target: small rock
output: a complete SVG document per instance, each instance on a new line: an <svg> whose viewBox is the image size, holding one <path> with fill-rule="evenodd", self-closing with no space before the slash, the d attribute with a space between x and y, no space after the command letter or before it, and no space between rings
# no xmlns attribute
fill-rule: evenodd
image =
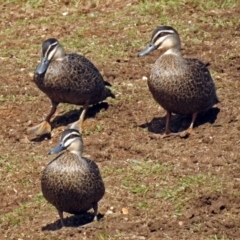
<svg viewBox="0 0 240 240"><path fill-rule="evenodd" d="M194 217L194 213L190 210L186 211L183 215L187 218L190 219Z"/></svg>
<svg viewBox="0 0 240 240"><path fill-rule="evenodd" d="M112 133L112 131L113 130L110 129L106 130L106 133L109 135L113 134Z"/></svg>
<svg viewBox="0 0 240 240"><path fill-rule="evenodd" d="M122 208L122 213L125 215L127 215L129 212L127 208Z"/></svg>
<svg viewBox="0 0 240 240"><path fill-rule="evenodd" d="M20 139L20 141L19 139L20 143L25 143L26 144L31 142L27 137L26 135L25 137Z"/></svg>
<svg viewBox="0 0 240 240"><path fill-rule="evenodd" d="M182 227L184 223L182 222L184 221L179 221L178 223L180 227Z"/></svg>
<svg viewBox="0 0 240 240"><path fill-rule="evenodd" d="M213 138L210 136L211 137L207 136L203 138L202 141L204 143L208 143L206 144L213 143Z"/></svg>
<svg viewBox="0 0 240 240"><path fill-rule="evenodd" d="M29 77L33 78L34 77L34 73L30 72L29 74L28 72Z"/></svg>
<svg viewBox="0 0 240 240"><path fill-rule="evenodd" d="M214 167L219 166L223 166L224 164L222 160L222 159L217 158L219 159L214 159L212 162L212 166Z"/></svg>
<svg viewBox="0 0 240 240"><path fill-rule="evenodd" d="M136 159L130 159L128 160L132 163L139 163L140 161Z"/></svg>
<svg viewBox="0 0 240 240"><path fill-rule="evenodd" d="M109 210L104 214L108 215L113 214L113 211Z"/></svg>

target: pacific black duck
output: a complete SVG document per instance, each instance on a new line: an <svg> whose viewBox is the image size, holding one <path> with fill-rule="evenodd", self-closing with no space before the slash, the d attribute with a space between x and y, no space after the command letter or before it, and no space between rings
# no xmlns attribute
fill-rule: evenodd
<svg viewBox="0 0 240 240"><path fill-rule="evenodd" d="M63 212L67 212L73 214L80 214L86 212L92 208L94 209L94 220L97 220L98 204L105 192L105 187L98 167L95 162L86 158L82 157L83 145L81 134L76 129L67 129L62 133L60 143L54 148L50 150L49 154L53 154L58 153L66 149L66 151L58 156L46 166L42 174L41 181L41 186L43 195L49 203L55 206L58 211L61 221L63 227L64 225L63 216Z"/></svg>
<svg viewBox="0 0 240 240"><path fill-rule="evenodd" d="M83 122L89 105L98 103L105 100L108 96L114 98L114 94L105 86L110 84L103 80L103 79L97 68L85 57L77 54L66 54L63 48L60 44L57 39L50 38L42 43L42 59L35 71L34 76L34 81L38 88L50 98L52 106L50 112L45 119L45 121L36 126L29 128L27 133L32 133L38 136L50 133L51 131L50 119L56 111L57 105L60 103L69 103L83 106L83 110L78 121L73 124L70 128L75 128L81 131Z"/></svg>
<svg viewBox="0 0 240 240"><path fill-rule="evenodd" d="M169 26L161 26L154 30L153 32L150 43L147 48L141 51L137 56L143 56L157 49L161 50L161 56L157 59L152 68L150 76L148 80L148 85L154 99L167 111L166 118L166 128L163 137L181 134L184 132L178 133L172 133L170 129L170 121L172 113L187 115L192 115L192 120L190 126L184 133L188 134L193 133L193 126L198 113L210 108L218 102L215 86L206 64L197 59L183 58L181 52L181 41L178 32L173 28Z"/></svg>

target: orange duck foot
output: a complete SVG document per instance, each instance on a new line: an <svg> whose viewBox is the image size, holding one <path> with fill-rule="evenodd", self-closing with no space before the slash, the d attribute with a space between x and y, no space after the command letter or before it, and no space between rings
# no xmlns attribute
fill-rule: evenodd
<svg viewBox="0 0 240 240"><path fill-rule="evenodd" d="M46 121L43 122L35 126L31 127L27 129L27 134L32 134L36 136L41 136L46 134L50 134L51 132L51 125Z"/></svg>

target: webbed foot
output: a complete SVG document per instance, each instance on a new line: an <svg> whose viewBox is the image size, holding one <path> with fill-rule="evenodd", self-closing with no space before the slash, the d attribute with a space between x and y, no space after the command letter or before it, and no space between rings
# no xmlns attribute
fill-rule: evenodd
<svg viewBox="0 0 240 240"><path fill-rule="evenodd" d="M41 136L46 134L50 134L51 132L51 125L48 123L50 122L44 121L43 122L35 126L31 127L27 129L27 134L32 134L36 136Z"/></svg>

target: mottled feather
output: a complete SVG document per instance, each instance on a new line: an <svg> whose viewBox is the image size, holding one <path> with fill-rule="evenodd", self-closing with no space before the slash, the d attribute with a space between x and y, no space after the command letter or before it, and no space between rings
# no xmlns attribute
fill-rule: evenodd
<svg viewBox="0 0 240 240"><path fill-rule="evenodd" d="M109 89L105 87L105 83L101 75L95 66L87 59L83 56L76 54L69 54L64 56L62 60L52 60L45 75L39 75L35 74L34 81L41 91L43 91L49 98L55 102L60 103L69 103L79 105L84 105L87 101L90 104L95 104L104 100L109 96L114 97L114 96Z"/></svg>
<svg viewBox="0 0 240 240"><path fill-rule="evenodd" d="M173 113L186 115L191 114L192 116L192 120L189 128L184 134L179 134L185 137L185 133L193 133L193 126L198 113L206 110L210 108L218 102L215 85L206 64L197 59L183 58L181 52L181 43L179 35L175 29L169 26L161 26L154 30L149 44L146 49L142 50L137 56L143 56L157 49L161 50L161 54L160 56L153 65L148 83L149 89L154 99L167 111L166 120L166 128L164 136L169 135L177 135L171 133L170 126L171 114Z"/></svg>
<svg viewBox="0 0 240 240"><path fill-rule="evenodd" d="M161 56L155 63L152 68L150 77L148 83L149 88L154 98L162 107L170 112L181 114L189 114L206 110L210 108L218 102L215 89L215 86L210 74L205 64L197 59L187 59L175 55L167 54Z"/></svg>
<svg viewBox="0 0 240 240"><path fill-rule="evenodd" d="M83 145L82 138L78 130L72 129L67 129L62 134L60 143L55 148L51 149L50 154L58 153L66 149L67 150L59 155L47 165L43 171L41 179L41 187L43 195L49 203L50 203L57 208L62 224L64 227L63 216L63 212L67 212L73 214L80 214L86 212L92 208L94 211L94 219L97 220L98 203L104 195L105 191L105 187L97 164L92 160L82 157Z"/></svg>
<svg viewBox="0 0 240 240"><path fill-rule="evenodd" d="M93 207L93 203L100 201L103 196L105 191L104 184L101 177L98 167L94 162L86 158L79 159L78 156L68 152L65 152L57 157L47 165L43 172L41 181L42 191L44 196L48 202L55 206L58 210L74 214L77 214L85 212L89 210Z"/></svg>

